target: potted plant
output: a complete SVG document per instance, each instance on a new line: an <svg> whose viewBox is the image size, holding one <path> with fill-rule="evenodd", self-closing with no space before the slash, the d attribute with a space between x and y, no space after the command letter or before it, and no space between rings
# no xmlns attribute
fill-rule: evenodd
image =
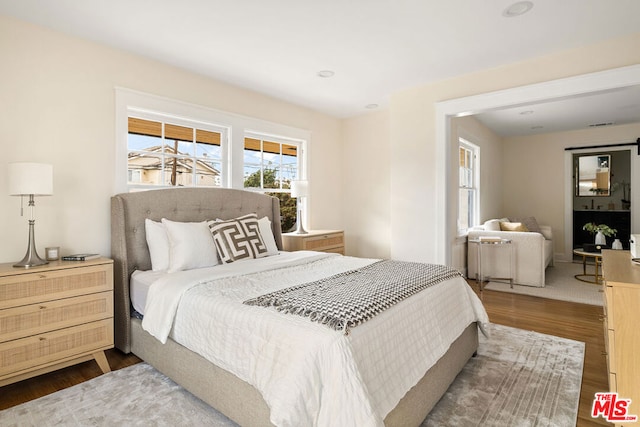
<svg viewBox="0 0 640 427"><path fill-rule="evenodd" d="M595 235L595 245L606 245L606 241L605 236L610 237L616 235L617 231L618 230L610 228L607 224L596 224L592 222L584 224L583 229Z"/></svg>

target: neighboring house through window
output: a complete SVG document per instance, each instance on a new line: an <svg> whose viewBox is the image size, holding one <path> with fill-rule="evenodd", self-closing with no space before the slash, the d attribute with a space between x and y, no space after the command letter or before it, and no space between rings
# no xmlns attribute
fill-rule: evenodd
<svg viewBox="0 0 640 427"><path fill-rule="evenodd" d="M458 234L463 235L472 227L478 225L479 219L479 202L480 198L479 191L479 151L479 147L460 137L459 142L459 191L458 214Z"/></svg>
<svg viewBox="0 0 640 427"><path fill-rule="evenodd" d="M213 187L221 187L224 167L222 156L222 146L227 140L227 129L210 124L186 122L156 114L146 113L144 118L129 116L128 121L127 157L128 179L129 186L141 188L162 186Z"/></svg>

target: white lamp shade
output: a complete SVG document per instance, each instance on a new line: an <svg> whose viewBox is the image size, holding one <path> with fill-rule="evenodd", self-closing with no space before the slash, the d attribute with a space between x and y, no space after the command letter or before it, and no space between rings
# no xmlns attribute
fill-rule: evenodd
<svg viewBox="0 0 640 427"><path fill-rule="evenodd" d="M292 181L291 184L291 197L295 198L302 197L307 197L309 192L308 185L308 181L304 180L300 180L298 181Z"/></svg>
<svg viewBox="0 0 640 427"><path fill-rule="evenodd" d="M9 163L8 168L9 194L14 196L21 195L36 195L40 196L53 194L53 165L37 163L19 162L17 163Z"/></svg>

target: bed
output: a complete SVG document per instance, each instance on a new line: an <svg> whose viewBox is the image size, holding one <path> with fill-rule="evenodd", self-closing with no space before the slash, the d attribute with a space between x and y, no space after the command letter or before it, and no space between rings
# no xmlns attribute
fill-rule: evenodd
<svg viewBox="0 0 640 427"><path fill-rule="evenodd" d="M165 219L178 222L198 222L216 219L226 220L252 214L269 220L274 243L279 251L282 247L279 200L268 195L233 189L180 188L121 194L111 197L112 256L114 260L115 300L115 346L125 353L133 353L240 425L252 426L317 424L419 426L478 347L478 328L488 321L482 305L461 277L445 280L442 286L454 289L448 292L460 300L460 307L447 311L468 313L444 322L464 325L444 342L433 343L433 348L443 348L442 355L422 344L418 350L425 353L418 360L433 358L428 367L394 388L404 390L398 398L398 390L385 392L385 365L399 364L400 354L389 356L396 344L388 344L378 357L368 356L383 345L367 342L374 335L394 337L406 329L428 330L430 339L445 340L431 318L426 328L393 326L404 313L422 309L424 295L441 286L433 286L404 300L364 323L351 329L334 330L295 315L278 313L271 308L243 306L243 310L290 324L299 336L306 337L308 327L320 335L311 342L302 341L302 347L314 347L315 353L332 354L334 348L353 355L353 360L340 354L334 359L327 358L317 365L332 365L331 372L306 378L307 372L318 370L316 364L309 369L286 369L281 371L301 386L291 387L279 377L269 378L267 372L257 379L249 374L258 363L237 355L246 355L243 338L233 335L238 343L237 349L224 341L207 344L211 349L201 350L195 337L187 345L179 334L190 327L181 327L194 310L176 309L176 319L165 332L164 340L152 335L153 329L142 324L152 318L152 309L141 320L132 306L131 279L135 272L151 271L151 257L146 237L145 223ZM376 260L362 260L337 254L302 253L281 253L271 258L280 263L277 278L285 271L293 277L315 277L328 272L349 270L354 266L378 265ZM207 269L184 273L194 280L180 301L202 301L198 293L222 292L219 284L229 280L248 280L264 291L270 278L275 283L272 267L257 267L251 274L236 279L238 273L230 273L225 278L209 282L196 277ZM287 363L299 353L294 344L287 344L287 351L269 358L268 370L278 365L280 356ZM216 347L240 360L244 367L238 368L206 352L217 351ZM287 327L265 331L267 341L283 333ZM298 400L306 413L300 415L296 409L288 413L287 405L296 406ZM246 261L229 264L235 268L253 265ZM213 328L206 333L215 336L222 328ZM282 388L291 395L278 399ZM335 368L342 363L349 376ZM356 390L340 388L337 384L347 384ZM299 396L287 389L302 389ZM262 258L253 261L264 264L270 262ZM208 288L214 282L216 288ZM224 270L213 267L216 272Z"/></svg>

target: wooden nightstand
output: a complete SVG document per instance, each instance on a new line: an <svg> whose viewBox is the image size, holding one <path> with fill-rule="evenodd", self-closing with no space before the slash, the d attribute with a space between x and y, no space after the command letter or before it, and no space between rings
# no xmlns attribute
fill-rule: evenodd
<svg viewBox="0 0 640 427"><path fill-rule="evenodd" d="M345 254L344 232L340 230L315 230L310 231L306 234L286 233L283 234L283 246L285 251L309 250L314 251L328 252Z"/></svg>
<svg viewBox="0 0 640 427"><path fill-rule="evenodd" d="M47 265L25 269L13 268L12 263L0 265L0 386L8 384L92 359L96 361L103 372L110 372L110 367L103 351L114 347L113 328L113 261L105 257L93 260L79 262L67 261L54 261Z"/></svg>

